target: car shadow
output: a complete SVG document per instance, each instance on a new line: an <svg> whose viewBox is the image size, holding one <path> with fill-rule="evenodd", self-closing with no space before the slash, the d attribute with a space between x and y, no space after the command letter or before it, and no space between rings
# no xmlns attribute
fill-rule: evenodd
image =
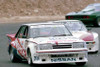
<svg viewBox="0 0 100 67"><path fill-rule="evenodd" d="M49 66L52 67L56 67L54 66L61 67L85 67L85 64L84 66L80 66L76 65L73 63L67 63L65 64L34 64L36 65L33 64L34 67L41 67L39 66L45 67ZM31 67L32 67L32 66L31 65Z"/></svg>
<svg viewBox="0 0 100 67"><path fill-rule="evenodd" d="M83 66L79 66L74 63L56 63L54 64L37 64L29 65L31 67L49 67L47 66L52 67L57 67L55 66L60 67L86 67L87 64ZM27 65L28 67L28 64L27 61L23 61L15 63L18 64Z"/></svg>
<svg viewBox="0 0 100 67"><path fill-rule="evenodd" d="M91 26L86 26L87 28L91 27L92 28L100 28L100 26L95 26L89 25Z"/></svg>
<svg viewBox="0 0 100 67"><path fill-rule="evenodd" d="M55 66L60 67L87 67L87 64L86 64L83 66L79 66L74 63L59 63L55 64L57 63L53 64L38 64L28 65L27 61L21 61L12 63L11 61L6 62L12 65L21 65L27 67L25 66L32 67L49 67L47 66L52 67L57 67Z"/></svg>

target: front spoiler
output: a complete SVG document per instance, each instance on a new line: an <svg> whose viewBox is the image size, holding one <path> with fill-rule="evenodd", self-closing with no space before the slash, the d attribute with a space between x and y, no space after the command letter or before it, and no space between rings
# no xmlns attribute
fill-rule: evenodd
<svg viewBox="0 0 100 67"><path fill-rule="evenodd" d="M80 52L66 52L62 53L64 52L56 53L58 52L54 53L38 53L32 56L38 57L38 59L36 60L33 59L37 59L35 58L32 59L34 60L33 63L36 64L49 64L62 63L70 63L83 62L88 62L88 60L87 51L82 51ZM76 61L64 61L60 59L57 58L76 58ZM52 60L50 59L58 59L56 60L50 61ZM79 58L81 57L84 58L80 60ZM44 60L46 61L41 61Z"/></svg>

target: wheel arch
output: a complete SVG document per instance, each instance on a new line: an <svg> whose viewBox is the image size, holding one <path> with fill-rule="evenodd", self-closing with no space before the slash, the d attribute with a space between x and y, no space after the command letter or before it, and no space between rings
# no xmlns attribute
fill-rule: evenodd
<svg viewBox="0 0 100 67"><path fill-rule="evenodd" d="M29 55L30 49L28 46L27 51L27 55Z"/></svg>
<svg viewBox="0 0 100 67"><path fill-rule="evenodd" d="M35 43L29 42L27 47L27 51L28 53L29 49L32 54L36 51L35 48Z"/></svg>
<svg viewBox="0 0 100 67"><path fill-rule="evenodd" d="M26 50L26 54L28 57L29 53L31 53L32 63L35 61L33 59L35 58L33 57L36 52L35 45L36 47L36 44L32 42L29 42Z"/></svg>

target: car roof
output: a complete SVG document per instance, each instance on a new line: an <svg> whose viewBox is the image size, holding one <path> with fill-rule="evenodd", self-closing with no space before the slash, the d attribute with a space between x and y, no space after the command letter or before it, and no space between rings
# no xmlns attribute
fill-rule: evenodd
<svg viewBox="0 0 100 67"><path fill-rule="evenodd" d="M58 25L60 24L54 23L52 22L54 21L49 21L47 22L41 22L33 23L35 22L31 23L23 24L21 25L32 26L43 25L53 25L51 24L55 25L53 24Z"/></svg>
<svg viewBox="0 0 100 67"><path fill-rule="evenodd" d="M44 25L55 25L53 24L57 25L61 25L59 24L54 22L71 22L69 21L74 22L76 21L77 22L81 21L79 20L59 20L57 21L53 21L43 22L31 23L23 24L21 25L31 26Z"/></svg>
<svg viewBox="0 0 100 67"><path fill-rule="evenodd" d="M68 23L71 22L78 22L82 24L83 24L83 22L79 20L58 20L60 21L55 21L52 23L60 23L60 24L68 22Z"/></svg>
<svg viewBox="0 0 100 67"><path fill-rule="evenodd" d="M100 3L92 3L94 4L90 4L89 6L100 6Z"/></svg>
<svg viewBox="0 0 100 67"><path fill-rule="evenodd" d="M69 21L74 22L78 21L79 22L81 20L60 20L56 21L53 22L71 22Z"/></svg>

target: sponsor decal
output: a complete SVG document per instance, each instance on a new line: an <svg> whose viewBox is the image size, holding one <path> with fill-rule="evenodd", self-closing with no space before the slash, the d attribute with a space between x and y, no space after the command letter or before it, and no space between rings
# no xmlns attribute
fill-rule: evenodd
<svg viewBox="0 0 100 67"><path fill-rule="evenodd" d="M18 38L17 37L18 45L17 43L16 47L19 53L22 57L26 58L26 52L20 42Z"/></svg>
<svg viewBox="0 0 100 67"><path fill-rule="evenodd" d="M76 61L76 58L53 58L52 57L51 62L57 62L68 61Z"/></svg>
<svg viewBox="0 0 100 67"><path fill-rule="evenodd" d="M41 59L38 57L38 56L34 56L34 61Z"/></svg>
<svg viewBox="0 0 100 67"><path fill-rule="evenodd" d="M77 42L77 40L53 40L55 41L51 40L53 41L47 41L47 43L52 43L59 42L57 43L62 42L62 43L65 42Z"/></svg>
<svg viewBox="0 0 100 67"><path fill-rule="evenodd" d="M77 38L71 37L55 37L57 38L52 37L48 39L51 41L47 41L47 43L51 43L62 42L73 42L74 40L74 42L78 41Z"/></svg>

